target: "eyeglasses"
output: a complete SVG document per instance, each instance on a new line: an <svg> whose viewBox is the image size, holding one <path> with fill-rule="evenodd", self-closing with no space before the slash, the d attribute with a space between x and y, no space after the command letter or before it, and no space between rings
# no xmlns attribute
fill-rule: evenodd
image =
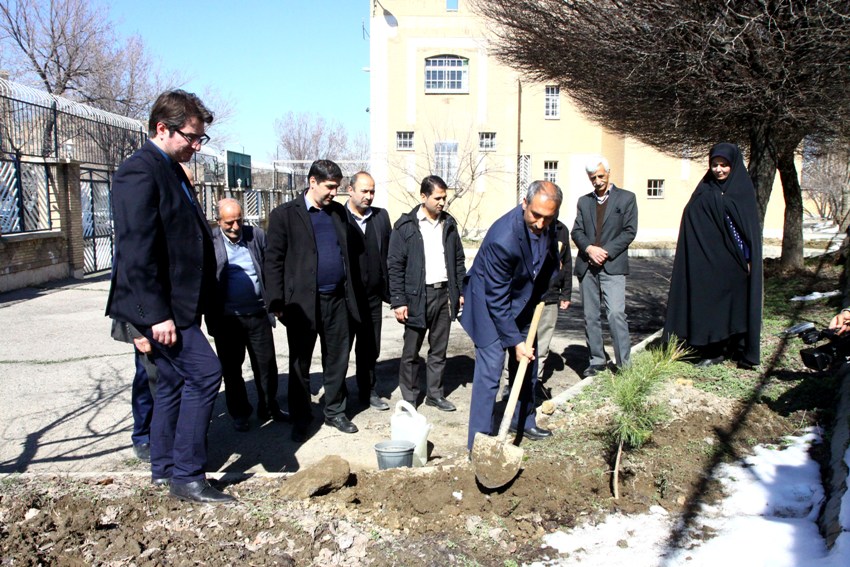
<svg viewBox="0 0 850 567"><path fill-rule="evenodd" d="M210 137L204 134L200 135L194 134L187 134L176 128L171 131L178 133L192 146L198 144L202 146L210 141Z"/></svg>

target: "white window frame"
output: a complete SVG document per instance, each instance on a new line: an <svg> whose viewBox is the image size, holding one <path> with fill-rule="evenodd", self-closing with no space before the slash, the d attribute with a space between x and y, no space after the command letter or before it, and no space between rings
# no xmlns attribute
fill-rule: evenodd
<svg viewBox="0 0 850 567"><path fill-rule="evenodd" d="M469 94L469 60L460 56L448 54L425 58L425 94Z"/></svg>
<svg viewBox="0 0 850 567"><path fill-rule="evenodd" d="M543 179L546 181L557 184L558 172L558 168L559 162L556 160L544 160Z"/></svg>
<svg viewBox="0 0 850 567"><path fill-rule="evenodd" d="M647 199L663 199L665 190L665 179L648 179L647 184Z"/></svg>
<svg viewBox="0 0 850 567"><path fill-rule="evenodd" d="M496 132L479 132L479 151L484 152L492 152L496 150Z"/></svg>
<svg viewBox="0 0 850 567"><path fill-rule="evenodd" d="M545 88L544 115L545 119L549 119L552 120L560 118L560 87L556 85L546 85Z"/></svg>
<svg viewBox="0 0 850 567"><path fill-rule="evenodd" d="M412 151L415 149L414 144L414 131L396 131L396 151Z"/></svg>
<svg viewBox="0 0 850 567"><path fill-rule="evenodd" d="M458 156L459 148L459 143L456 141L435 141L434 148L434 174L442 178L450 189L456 187L459 170L459 160Z"/></svg>

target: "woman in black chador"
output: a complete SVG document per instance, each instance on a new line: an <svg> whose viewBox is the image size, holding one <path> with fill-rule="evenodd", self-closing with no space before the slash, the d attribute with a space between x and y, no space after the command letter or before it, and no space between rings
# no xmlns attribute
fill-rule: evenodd
<svg viewBox="0 0 850 567"><path fill-rule="evenodd" d="M751 368L759 363L762 310L762 240L755 192L738 146L721 142L710 149L709 169L697 187L683 212L669 292L664 332L665 340L674 335L696 351L700 359L697 365L708 366L719 363L728 357L737 360L741 368Z"/></svg>

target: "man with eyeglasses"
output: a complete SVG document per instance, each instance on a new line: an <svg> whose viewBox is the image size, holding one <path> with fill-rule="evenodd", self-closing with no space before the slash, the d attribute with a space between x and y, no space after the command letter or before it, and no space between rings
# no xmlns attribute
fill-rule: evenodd
<svg viewBox="0 0 850 567"><path fill-rule="evenodd" d="M578 249L575 265L575 274L578 278L585 320L587 345L590 352L589 366L583 371L583 377L594 376L607 368L608 358L603 345L601 311L604 307L613 344L617 368L623 368L630 363L630 341L628 323L625 311L625 295L626 277L629 272L628 249L637 232L637 210L635 194L617 187L609 181L610 169L608 160L601 156L593 156L584 167L594 191L578 198L577 214L571 236Z"/></svg>
<svg viewBox="0 0 850 567"><path fill-rule="evenodd" d="M151 110L148 141L119 167L114 177L112 195L115 237L114 267L106 310L109 317L132 324L150 341L159 376L155 398L150 437L152 484L169 488L171 496L186 501L216 503L232 501L233 497L213 488L206 479L207 451L206 438L213 407L221 382L222 367L200 327L201 316L206 313L215 297L215 274L216 264L211 232L181 163L188 161L209 138L205 134L206 126L213 122L213 115L196 95L176 89L159 95Z"/></svg>

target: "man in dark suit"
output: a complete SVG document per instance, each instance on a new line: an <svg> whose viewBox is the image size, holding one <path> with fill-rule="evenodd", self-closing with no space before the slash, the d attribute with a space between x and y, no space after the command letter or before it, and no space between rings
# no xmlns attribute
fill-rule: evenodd
<svg viewBox="0 0 850 567"><path fill-rule="evenodd" d="M152 344L159 374L150 437L152 482L157 485L170 485L170 494L178 499L201 502L224 502L234 500L210 485L204 476L207 459L206 438L213 407L221 382L221 366L200 326L201 316L208 311L215 289L215 260L210 230L180 163L188 161L208 139L203 131L214 118L196 95L179 90L162 93L154 103L149 120L149 140L119 167L113 182L113 208L116 239L112 280L107 306L107 316L133 324Z"/></svg>
<svg viewBox="0 0 850 567"><path fill-rule="evenodd" d="M551 431L537 426L534 399L537 376L536 361L533 350L527 350L525 341L535 307L542 299L560 265L555 232L550 225L555 221L563 196L557 185L546 181L535 181L529 187L521 204L496 221L490 228L476 256L464 289L465 309L460 322L475 344L475 362L467 446L471 450L476 433L494 434L498 428L494 414L495 401L507 350L509 354L509 383L515 375L520 361L525 358L530 361L520 392L519 402L511 423L511 432L522 431L522 435L536 441L551 436Z"/></svg>
<svg viewBox="0 0 850 567"><path fill-rule="evenodd" d="M607 367L607 359L602 338L601 307L605 307L618 369L628 365L631 348L627 318L625 312L625 296L626 276L629 272L628 249L637 232L637 210L635 194L619 188L609 182L610 168L607 160L601 156L595 156L588 161L585 168L594 191L579 198L577 206L577 214L571 236L578 249L575 265L575 275L579 278L581 295L586 327L586 339L590 354L589 366L583 373L584 377L593 376Z"/></svg>
<svg viewBox="0 0 850 567"><path fill-rule="evenodd" d="M288 388L289 408L293 423L292 437L295 442L305 441L312 416L309 371L316 340L321 339L325 407L324 422L344 433L356 433L359 429L346 417L347 393L345 382L351 345L350 325L359 320L351 268L348 234L348 219L344 206L333 200L343 176L340 167L331 160L316 160L308 172L309 188L295 199L274 209L269 217L265 270L268 310L276 314L287 328L290 363Z"/></svg>
<svg viewBox="0 0 850 567"><path fill-rule="evenodd" d="M280 409L277 398L278 386L278 373L272 328L275 320L266 310L263 271L266 243L266 234L261 228L244 225L242 207L236 199L229 198L219 201L216 212L218 228L213 230L213 242L216 259L217 300L214 311L207 317L208 330L214 337L218 356L222 365L227 407L237 431L243 432L249 429L248 419L253 410L248 398L241 370L247 349L258 395L257 417L261 423L271 419L278 422L288 421L289 415Z"/></svg>
<svg viewBox="0 0 850 567"><path fill-rule="evenodd" d="M349 198L346 207L349 222L352 257L353 278L357 295L360 322L352 328L355 340L356 374L360 403L381 411L389 410L389 405L377 394L375 369L380 350L382 322L382 303L389 303L387 268L387 258L391 229L388 213L385 209L372 206L375 193L375 181L367 172L361 171L350 177L348 191Z"/></svg>

